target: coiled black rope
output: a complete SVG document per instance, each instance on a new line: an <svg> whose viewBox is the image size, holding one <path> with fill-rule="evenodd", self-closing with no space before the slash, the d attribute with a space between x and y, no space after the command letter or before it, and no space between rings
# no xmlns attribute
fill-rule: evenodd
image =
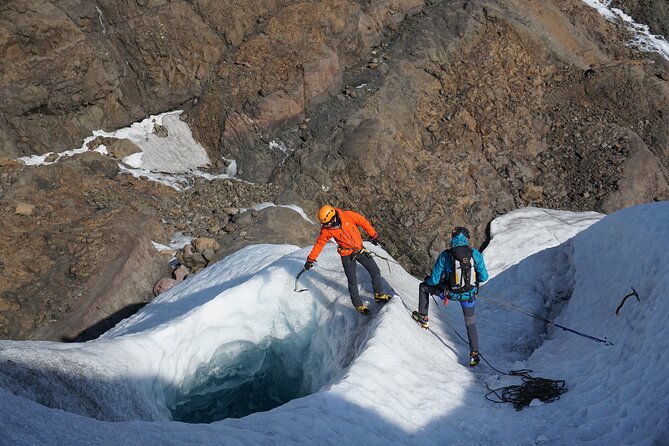
<svg viewBox="0 0 669 446"><path fill-rule="evenodd" d="M485 396L489 401L496 403L511 403L516 410L519 411L528 406L534 399L538 399L543 402L548 403L558 400L562 394L567 391L565 380L554 380L537 377L533 377L528 373L532 370L519 370L510 372L506 375L513 376L521 376L523 383L520 385L515 385L494 389L490 389L486 382L486 386L489 391ZM490 395L494 395L497 399L493 399Z"/></svg>
<svg viewBox="0 0 669 446"><path fill-rule="evenodd" d="M567 389L565 380L554 380L531 376L532 369L525 369L511 371L507 373L499 370L493 366L483 355L479 353L479 357L495 371L502 375L513 376L521 376L523 383L520 385L515 385L492 389L486 384L486 388L490 391L484 396L490 401L496 403L511 403L518 412L528 406L534 399L538 399L543 402L547 403L555 401L559 399L561 394L566 393ZM438 304L434 295L432 295L432 299L441 312L447 324L464 343L468 346L470 345L456 330L443 310ZM491 395L497 396L497 399L492 399Z"/></svg>

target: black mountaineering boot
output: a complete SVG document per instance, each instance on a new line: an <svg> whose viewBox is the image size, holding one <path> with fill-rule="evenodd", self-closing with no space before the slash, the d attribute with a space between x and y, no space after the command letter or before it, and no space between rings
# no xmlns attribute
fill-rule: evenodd
<svg viewBox="0 0 669 446"><path fill-rule="evenodd" d="M374 296L375 301L378 303L383 303L388 302L391 298L392 297L388 294L384 293L375 293Z"/></svg>
<svg viewBox="0 0 669 446"><path fill-rule="evenodd" d="M428 316L420 314L418 311L413 311L412 316L412 317L422 328L427 329L429 326L428 320Z"/></svg>
<svg viewBox="0 0 669 446"><path fill-rule="evenodd" d="M478 364L480 360L479 353L475 351L471 351L473 352L470 352L469 365L470 367L474 367Z"/></svg>
<svg viewBox="0 0 669 446"><path fill-rule="evenodd" d="M368 315L369 311L367 306L363 304L360 305L356 307L356 309L359 312L364 315Z"/></svg>

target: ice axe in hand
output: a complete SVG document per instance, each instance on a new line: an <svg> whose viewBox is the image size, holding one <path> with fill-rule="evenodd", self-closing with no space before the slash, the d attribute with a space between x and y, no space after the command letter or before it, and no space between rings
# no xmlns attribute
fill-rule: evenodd
<svg viewBox="0 0 669 446"><path fill-rule="evenodd" d="M298 288L298 281L301 276L307 271L313 267L314 262L307 261L305 264L304 268L298 273L295 279L294 290L294 291L298 293L301 292L309 290L305 288L299 289Z"/></svg>

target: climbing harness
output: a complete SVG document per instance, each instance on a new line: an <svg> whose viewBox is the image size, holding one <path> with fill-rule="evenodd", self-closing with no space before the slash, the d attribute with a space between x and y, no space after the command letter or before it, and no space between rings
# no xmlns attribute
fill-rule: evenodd
<svg viewBox="0 0 669 446"><path fill-rule="evenodd" d="M307 271L307 269L302 269L297 275L295 279L294 290L294 291L298 293L309 290L306 288L298 289L298 281L301 275Z"/></svg>
<svg viewBox="0 0 669 446"><path fill-rule="evenodd" d="M617 308L615 313L617 317L618 316L620 315L619 312L620 310L623 306L625 302L629 297L634 296L639 303L640 299L638 294L635 289L631 287L632 292L623 297L623 298L620 304Z"/></svg>

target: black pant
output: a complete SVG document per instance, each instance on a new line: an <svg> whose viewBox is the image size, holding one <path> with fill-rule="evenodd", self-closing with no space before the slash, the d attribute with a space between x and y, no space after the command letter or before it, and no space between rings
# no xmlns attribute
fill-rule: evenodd
<svg viewBox="0 0 669 446"><path fill-rule="evenodd" d="M359 294L357 283L357 268L356 261L362 265L367 270L371 277L374 293L381 293L382 288L380 271L378 266L370 254L357 252L347 256L342 256L341 260L348 283L348 288L354 308L362 304Z"/></svg>
<svg viewBox="0 0 669 446"><path fill-rule="evenodd" d="M466 301L460 301L463 312L471 352L479 350L477 330L476 326L474 301L470 302ZM428 315L429 303L430 295L439 295L445 288L444 284L430 285L423 281L419 286L419 308L418 310L421 315Z"/></svg>
<svg viewBox="0 0 669 446"><path fill-rule="evenodd" d="M430 285L425 282L421 282L419 286L419 305L418 312L422 315L427 315L429 307L429 299L430 295L439 295L445 289L444 284Z"/></svg>

